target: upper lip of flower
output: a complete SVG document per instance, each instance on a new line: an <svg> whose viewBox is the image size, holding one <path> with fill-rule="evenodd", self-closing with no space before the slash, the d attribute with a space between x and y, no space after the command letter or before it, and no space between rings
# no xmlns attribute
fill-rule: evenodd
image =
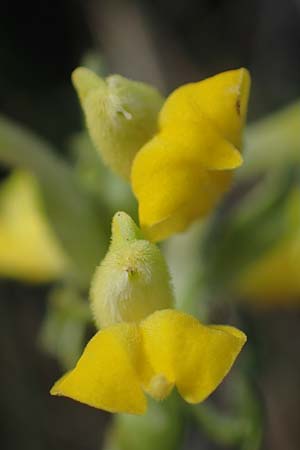
<svg viewBox="0 0 300 450"><path fill-rule="evenodd" d="M159 114L159 131L137 153L132 165L131 176L132 188L139 202L139 211L140 221L145 234L155 241L163 239L177 231L183 231L189 223L201 216L208 214L229 187L228 179L222 179L224 170L228 173L243 164L243 158L239 151L241 143L241 133L246 115L249 87L249 76L245 68L222 73L201 82L188 84L177 89L166 100ZM209 180L202 176L202 182L197 182L204 173L214 176ZM195 208L195 204L206 203L205 207ZM176 215L179 215L178 220L169 220ZM211 197L210 208L207 200ZM155 198L153 192L160 193ZM209 188L205 190L206 180Z"/></svg>

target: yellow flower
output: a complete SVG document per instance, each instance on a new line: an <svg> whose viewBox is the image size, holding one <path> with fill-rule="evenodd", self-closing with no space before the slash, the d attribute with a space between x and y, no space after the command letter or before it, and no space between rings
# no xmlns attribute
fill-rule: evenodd
<svg viewBox="0 0 300 450"><path fill-rule="evenodd" d="M276 305L283 306L289 306L300 303L300 278L299 274L300 260L300 237L299 233L296 239L291 238L287 239L250 267L248 271L242 276L237 289L242 296L246 297L248 301L254 302L258 306L272 306Z"/></svg>
<svg viewBox="0 0 300 450"><path fill-rule="evenodd" d="M131 175L132 187L139 202L139 216L141 226L147 237L155 241L164 239L176 232L185 230L190 223L198 218L206 215L211 211L222 196L230 187L233 171L242 164L242 157L240 153L243 127L245 122L251 77L245 68L222 73L200 82L184 85L176 90L169 96L160 112L159 121L159 132L139 150L133 162Z"/></svg>
<svg viewBox="0 0 300 450"><path fill-rule="evenodd" d="M51 390L52 395L63 395L95 407L112 412L123 412L141 414L145 412L147 405L145 393L158 400L164 399L175 386L186 401L190 403L196 403L205 399L218 385L228 372L246 340L245 334L231 326L206 326L190 315L171 309L173 297L168 274L163 257L155 245L144 240L140 231L129 216L124 213L117 213L113 220L113 234L111 246L104 260L95 273L91 291L92 305L96 323L104 328L96 334L88 344L75 368L60 379Z"/></svg>
<svg viewBox="0 0 300 450"><path fill-rule="evenodd" d="M67 264L67 260L56 238L43 214L36 180L30 174L20 171L16 171L1 185L0 198L0 274L4 276L28 281L43 282L58 278L65 271Z"/></svg>
<svg viewBox="0 0 300 450"><path fill-rule="evenodd" d="M89 342L75 368L56 382L50 393L54 395L66 396L91 406L113 412L122 412L136 414L144 414L147 408L146 393L157 400L162 400L169 395L175 385L181 396L189 403L197 403L202 401L215 390L228 372L246 340L245 334L235 328L228 326L205 326L193 317L179 311L167 309L155 312L139 323L120 323L101 330Z"/></svg>
<svg viewBox="0 0 300 450"><path fill-rule="evenodd" d="M300 278L299 274L300 260L300 189L295 189L290 196L286 211L284 212L287 224L289 225L289 233L261 257L247 268L240 278L235 288L239 294L243 296L248 301L262 307L271 306L291 306L300 303Z"/></svg>

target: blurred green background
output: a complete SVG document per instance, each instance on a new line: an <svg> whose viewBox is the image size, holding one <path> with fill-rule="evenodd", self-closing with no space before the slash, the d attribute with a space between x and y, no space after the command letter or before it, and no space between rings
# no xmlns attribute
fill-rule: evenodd
<svg viewBox="0 0 300 450"><path fill-rule="evenodd" d="M1 5L0 26L0 113L23 124L53 144L59 153L69 159L69 136L82 129L82 118L78 102L70 81L70 72L82 62L82 58L92 50L100 54L103 73L117 73L153 84L166 94L179 85L191 81L195 81L227 69L244 66L250 69L253 81L248 120L253 121L277 110L300 97L300 0L185 0L141 0L137 1L115 0L28 0L7 2ZM61 449L68 450L95 450L100 448L110 418L108 414L64 399L51 398L47 391L62 371L55 358L46 355L37 343L40 329L47 310L46 299L52 285L40 286L0 279L0 378L0 449L19 450ZM300 446L300 367L299 356L300 334L300 310L295 308L291 310L247 311L245 320L251 324L253 336L259 336L257 346L266 365L258 387L266 409L266 430L263 448L269 450L298 450ZM204 434L197 433L191 428L186 434L183 449L219 450L233 447L212 445ZM0 166L1 180L8 176L9 169Z"/></svg>

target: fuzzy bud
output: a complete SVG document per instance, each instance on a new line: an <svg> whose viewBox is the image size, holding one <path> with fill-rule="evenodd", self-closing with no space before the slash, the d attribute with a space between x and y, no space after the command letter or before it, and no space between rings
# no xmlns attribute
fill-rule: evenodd
<svg viewBox="0 0 300 450"><path fill-rule="evenodd" d="M105 79L100 78L94 72L80 66L72 73L72 80L78 94L85 116L90 135L96 148L100 152L105 163L115 172L129 180L132 161L137 151L157 132L157 124L158 114L163 102L162 98L158 91L151 86L144 83L129 80L119 75L112 75Z"/></svg>
<svg viewBox="0 0 300 450"><path fill-rule="evenodd" d="M98 327L105 327L120 322L138 322L156 310L164 309L172 307L173 301L173 294L170 282L170 278L165 260L157 246L144 239L140 230L129 216L121 211L114 215L112 226L112 239L110 247L104 259L96 270L91 287L91 301L94 317Z"/></svg>

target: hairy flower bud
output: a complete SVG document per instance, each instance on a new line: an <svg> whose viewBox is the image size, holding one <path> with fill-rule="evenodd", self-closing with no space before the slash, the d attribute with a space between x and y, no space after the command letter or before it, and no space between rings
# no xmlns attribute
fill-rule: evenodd
<svg viewBox="0 0 300 450"><path fill-rule="evenodd" d="M105 327L118 322L137 322L157 310L172 307L173 295L168 270L164 259L158 247L144 239L139 229L127 214L120 212L115 214L112 225L112 241L108 252L101 264L96 270L92 283L91 292L91 302L96 324L100 327Z"/></svg>
<svg viewBox="0 0 300 450"><path fill-rule="evenodd" d="M105 163L114 171L125 178L129 178L133 158L137 152L157 131L157 122L158 114L163 102L162 98L158 91L149 85L127 79L119 75L112 75L104 80L88 69L79 66L72 74L73 83L77 91L86 119L87 126L94 144L101 154Z"/></svg>

